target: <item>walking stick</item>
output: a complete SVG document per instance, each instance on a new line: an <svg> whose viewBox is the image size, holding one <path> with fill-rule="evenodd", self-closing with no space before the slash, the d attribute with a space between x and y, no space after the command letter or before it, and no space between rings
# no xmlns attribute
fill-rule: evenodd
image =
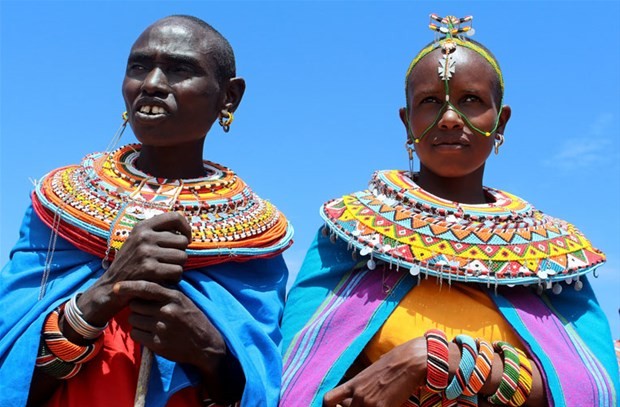
<svg viewBox="0 0 620 407"><path fill-rule="evenodd" d="M148 389L148 385L153 357L152 351L148 347L143 347L141 361L140 365L135 398L134 403L134 407L145 407L146 396Z"/></svg>

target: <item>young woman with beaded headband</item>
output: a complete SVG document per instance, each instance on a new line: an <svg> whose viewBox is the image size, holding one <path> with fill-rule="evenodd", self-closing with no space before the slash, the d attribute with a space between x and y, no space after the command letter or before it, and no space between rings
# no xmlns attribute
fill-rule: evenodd
<svg viewBox="0 0 620 407"><path fill-rule="evenodd" d="M439 17L431 14L431 28L440 36L414 58L406 74L406 106L399 113L406 130L410 171L379 171L374 174L367 189L326 202L319 211L326 223L312 245L287 300L283 322L285 353L281 406L420 406L531 405L613 406L617 404L618 372L608 326L585 276L606 260L573 225L535 210L529 203L511 194L483 186L484 163L493 150L498 151L512 110L502 104L504 80L496 58L483 46L468 39L472 18ZM414 174L412 162L414 151L420 159L420 171Z"/></svg>
<svg viewBox="0 0 620 407"><path fill-rule="evenodd" d="M204 138L216 119L227 132L245 89L244 79L236 77L233 51L222 35L202 20L190 16L172 16L157 21L142 33L131 48L122 90L127 110L122 128L129 122L140 143L86 156L81 164L57 169L44 176L37 185L21 231L21 236L0 276L0 406L44 405L49 406L126 406L134 404L156 406L277 405L281 375L279 321L282 311L287 271L281 254L291 243L292 229L283 214L268 202L258 197L235 173L225 167L202 159Z"/></svg>

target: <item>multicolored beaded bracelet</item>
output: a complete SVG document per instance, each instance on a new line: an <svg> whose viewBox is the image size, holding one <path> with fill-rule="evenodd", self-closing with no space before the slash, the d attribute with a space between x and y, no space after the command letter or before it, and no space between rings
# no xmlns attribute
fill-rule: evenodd
<svg viewBox="0 0 620 407"><path fill-rule="evenodd" d="M509 406L518 407L525 403L531 391L532 385L533 383L531 362L522 350L516 348L520 363L519 376L517 390L509 402Z"/></svg>
<svg viewBox="0 0 620 407"><path fill-rule="evenodd" d="M41 339L39 348L35 364L42 371L51 376L62 380L72 378L81 370L82 364L77 364L63 361L57 357L49 350L45 344L45 340Z"/></svg>
<svg viewBox="0 0 620 407"><path fill-rule="evenodd" d="M513 346L506 342L496 341L493 345L494 350L498 352L502 357L504 365L504 369L498 389L494 394L488 397L488 401L493 404L500 404L507 405L517 391L519 377L520 365L519 357L517 352Z"/></svg>
<svg viewBox="0 0 620 407"><path fill-rule="evenodd" d="M425 335L427 346L427 374L426 387L432 392L438 393L443 391L448 385L449 369L449 365L448 361L449 357L448 341L444 332L436 329L426 331Z"/></svg>
<svg viewBox="0 0 620 407"><path fill-rule="evenodd" d="M458 345L461 351L461 359L456 373L452 380L445 390L445 397L450 400L454 400L463 393L463 391L470 379L475 367L475 361L478 353L476 343L473 338L467 335L461 334L457 336L452 340Z"/></svg>
<svg viewBox="0 0 620 407"><path fill-rule="evenodd" d="M491 371L494 352L491 344L481 338L477 338L476 342L478 350L478 355L476 359L474 370L466 386L463 390L463 394L467 396L474 396L480 391L487 379Z"/></svg>
<svg viewBox="0 0 620 407"><path fill-rule="evenodd" d="M90 360L102 349L103 339L100 335L98 340L93 343L83 346L78 345L71 342L62 334L59 325L59 320L60 316L64 311L65 304L63 304L48 315L45 320L44 325L43 338L46 346L54 355L63 361L77 364L86 362Z"/></svg>
<svg viewBox="0 0 620 407"><path fill-rule="evenodd" d="M426 388L422 388L420 393L419 402L419 407L425 407L442 406L443 401L443 397L441 393L432 392L432 391Z"/></svg>
<svg viewBox="0 0 620 407"><path fill-rule="evenodd" d="M410 395L407 401L400 406L402 407L419 407L420 405L420 401L419 394L412 394L414 395ZM431 393L436 395L438 394L436 393Z"/></svg>

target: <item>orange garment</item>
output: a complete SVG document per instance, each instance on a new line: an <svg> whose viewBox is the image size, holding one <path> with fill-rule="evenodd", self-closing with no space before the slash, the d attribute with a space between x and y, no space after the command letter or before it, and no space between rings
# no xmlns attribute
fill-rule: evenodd
<svg viewBox="0 0 620 407"><path fill-rule="evenodd" d="M63 381L45 407L85 407L133 406L141 356L140 346L133 341L129 334L131 328L127 320L129 313L128 309L113 318L104 332L104 343L103 348L95 358L85 364L80 372L73 378ZM194 387L187 387L172 395L166 405L168 407L181 407L202 406L198 389Z"/></svg>
<svg viewBox="0 0 620 407"><path fill-rule="evenodd" d="M490 298L474 285L454 283L449 287L445 281L441 289L436 279L422 279L420 284L405 295L394 311L364 349L365 354L371 363L376 361L379 357L402 343L417 337L423 336L426 331L433 328L443 330L450 340L460 334L467 334L474 338L480 337L490 341L503 340L523 349L522 342L507 321L503 318Z"/></svg>

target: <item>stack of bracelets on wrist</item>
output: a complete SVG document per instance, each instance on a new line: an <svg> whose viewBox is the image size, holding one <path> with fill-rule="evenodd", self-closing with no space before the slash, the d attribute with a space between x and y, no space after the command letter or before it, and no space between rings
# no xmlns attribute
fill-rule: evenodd
<svg viewBox="0 0 620 407"><path fill-rule="evenodd" d="M90 340L98 338L107 327L107 323L102 327L94 326L84 320L82 311L77 307L77 300L81 294L75 294L65 306L65 320L71 327L73 329L86 340Z"/></svg>
<svg viewBox="0 0 620 407"><path fill-rule="evenodd" d="M95 357L102 348L103 341L102 332L108 326L100 327L95 327L84 320L81 312L77 306L77 294L68 302L61 305L49 314L44 321L43 333L36 360L36 366L49 375L58 379L68 379L75 376L80 370L83 364ZM60 330L59 321L63 315L67 324L87 340L99 339L85 346L75 344L68 340Z"/></svg>
<svg viewBox="0 0 620 407"><path fill-rule="evenodd" d="M407 406L434 406L439 405L443 407L460 406L478 406L478 395L491 373L494 351L498 352L504 363L504 369L501 380L496 392L487 398L488 402L492 404L518 407L523 405L529 396L532 386L532 364L523 351L515 348L505 342L494 342L493 347L486 341L479 338L475 340L466 335L458 335L454 340L461 352L461 359L456 374L448 384L449 370L449 361L448 342L444 333L438 330L433 329L426 332L425 337L427 341L427 379L425 388L421 390L420 394L411 396L408 401Z"/></svg>

